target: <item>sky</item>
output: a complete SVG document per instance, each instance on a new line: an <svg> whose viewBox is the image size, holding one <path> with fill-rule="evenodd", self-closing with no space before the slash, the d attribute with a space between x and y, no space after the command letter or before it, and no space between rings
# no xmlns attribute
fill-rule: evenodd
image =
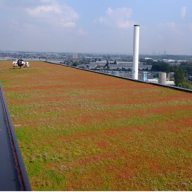
<svg viewBox="0 0 192 192"><path fill-rule="evenodd" d="M0 0L0 51L29 51L52 52L66 52L89 53L127 54L132 54L133 50L133 33L135 24L140 25L140 54L148 54L157 55L166 53L171 54L192 55L192 0Z"/></svg>

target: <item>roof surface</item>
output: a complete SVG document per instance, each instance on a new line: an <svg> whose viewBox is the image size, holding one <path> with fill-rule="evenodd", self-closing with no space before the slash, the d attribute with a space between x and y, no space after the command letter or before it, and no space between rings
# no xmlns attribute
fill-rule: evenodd
<svg viewBox="0 0 192 192"><path fill-rule="evenodd" d="M0 190L3 191L23 191L27 190L29 191L31 190L27 175L24 166L22 158L15 135L15 134L9 114L8 110L4 96L1 85L1 82L0 85Z"/></svg>
<svg viewBox="0 0 192 192"><path fill-rule="evenodd" d="M0 99L0 190L3 191L16 191L20 190L19 182L17 176L15 168L15 165L13 160L13 156L9 139L7 128L5 121L5 118L2 103Z"/></svg>
<svg viewBox="0 0 192 192"><path fill-rule="evenodd" d="M130 81L65 67L41 62L31 62L31 68L25 69L10 69L11 63L0 63L0 75L6 99L12 119L30 181L33 190L150 190L191 190L192 172L191 167L192 157L191 153L192 139L192 95L189 93L152 85Z"/></svg>

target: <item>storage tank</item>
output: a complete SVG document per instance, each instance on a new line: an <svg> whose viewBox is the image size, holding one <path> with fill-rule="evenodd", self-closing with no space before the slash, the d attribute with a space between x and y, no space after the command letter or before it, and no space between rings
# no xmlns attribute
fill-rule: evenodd
<svg viewBox="0 0 192 192"><path fill-rule="evenodd" d="M115 76L119 76L119 71L115 71Z"/></svg>
<svg viewBox="0 0 192 192"><path fill-rule="evenodd" d="M159 72L159 84L166 84L166 73L164 72Z"/></svg>
<svg viewBox="0 0 192 192"><path fill-rule="evenodd" d="M143 73L143 81L147 81L147 72L145 70Z"/></svg>

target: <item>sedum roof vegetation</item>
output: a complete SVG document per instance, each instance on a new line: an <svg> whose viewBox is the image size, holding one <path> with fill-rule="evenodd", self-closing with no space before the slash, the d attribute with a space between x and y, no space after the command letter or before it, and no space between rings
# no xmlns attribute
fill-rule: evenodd
<svg viewBox="0 0 192 192"><path fill-rule="evenodd" d="M125 80L70 68L41 62L30 62L30 68L12 69L12 62L0 61L0 79L15 131L32 189L33 190L127 190L192 190L192 94L157 86Z"/></svg>

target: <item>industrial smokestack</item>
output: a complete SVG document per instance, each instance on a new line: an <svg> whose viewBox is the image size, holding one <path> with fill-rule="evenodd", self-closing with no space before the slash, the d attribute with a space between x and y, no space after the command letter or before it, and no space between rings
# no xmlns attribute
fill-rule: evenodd
<svg viewBox="0 0 192 192"><path fill-rule="evenodd" d="M139 54L139 32L140 26L138 25L134 25L134 35L133 50L133 67L132 74L132 78L137 80L138 78L138 70Z"/></svg>

